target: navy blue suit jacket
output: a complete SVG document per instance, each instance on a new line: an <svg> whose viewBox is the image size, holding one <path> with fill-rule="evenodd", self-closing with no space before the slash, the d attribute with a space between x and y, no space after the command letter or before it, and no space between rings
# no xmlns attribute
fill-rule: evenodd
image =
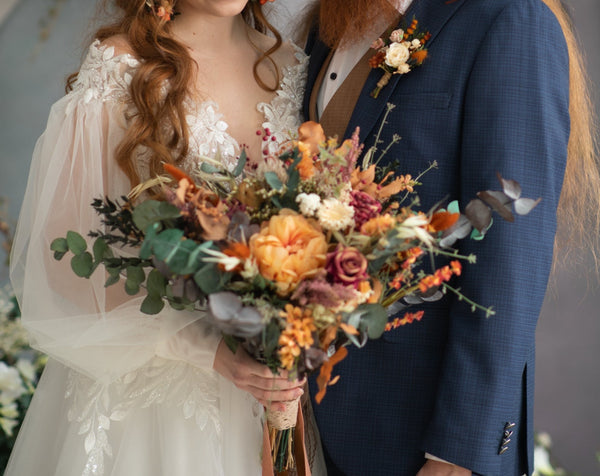
<svg viewBox="0 0 600 476"><path fill-rule="evenodd" d="M386 156L400 159L399 173L417 175L435 160L440 167L425 176L418 192L424 211L445 197L465 205L479 190L499 190L496 174L519 181L526 196L543 200L527 217L518 217L512 225L498 217L484 241L463 240L459 245L460 253L477 255L477 264L467 265L454 285L480 305L493 306L497 315L487 318L450 296L424 306L424 320L392 331L361 349L354 349L335 370L342 378L329 389L322 403L314 407L331 475L416 475L427 452L486 476L516 476L532 472L534 355L534 336L551 266L557 206L563 179L569 131L568 98L568 52L558 21L541 0L414 0L405 19L418 18L420 27L431 32L426 63L403 76L395 75L376 100L368 95L381 76L382 70L372 70L350 121L346 137L359 125L361 140L370 147L388 102L396 104L381 135L385 147L395 132L402 138ZM307 50L311 55L305 112L316 76L329 50L316 38L309 39Z"/></svg>

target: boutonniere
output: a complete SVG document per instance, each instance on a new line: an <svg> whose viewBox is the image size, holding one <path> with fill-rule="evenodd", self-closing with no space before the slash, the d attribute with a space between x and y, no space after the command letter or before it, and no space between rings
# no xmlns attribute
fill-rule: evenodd
<svg viewBox="0 0 600 476"><path fill-rule="evenodd" d="M429 32L421 32L417 30L418 21L413 18L412 22L406 30L401 29L393 30L387 39L378 38L370 47L378 52L368 60L371 68L380 68L384 70L384 74L371 94L372 97L377 98L382 88L387 85L393 74L405 74L411 71L415 67L421 65L428 55L425 45L431 36Z"/></svg>

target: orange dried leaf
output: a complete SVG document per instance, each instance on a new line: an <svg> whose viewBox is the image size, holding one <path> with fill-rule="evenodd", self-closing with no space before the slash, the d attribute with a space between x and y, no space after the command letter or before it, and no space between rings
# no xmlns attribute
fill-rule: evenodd
<svg viewBox="0 0 600 476"><path fill-rule="evenodd" d="M460 217L460 213L452 213L445 211L441 211L435 213L432 217L429 226L431 232L442 231L448 229L454 225Z"/></svg>
<svg viewBox="0 0 600 476"><path fill-rule="evenodd" d="M355 335L359 335L359 331L353 326L345 323L340 323L340 328L345 332L348 334Z"/></svg>
<svg viewBox="0 0 600 476"><path fill-rule="evenodd" d="M426 49L422 49L420 50L415 51L411 54L411 58L415 60L418 65L419 63L419 65L426 59L428 54Z"/></svg>
<svg viewBox="0 0 600 476"><path fill-rule="evenodd" d="M331 375L334 365L340 362L347 356L348 352L346 347L340 347L333 356L323 363L321 367L319 376L317 378L317 382L319 389L319 391L315 397L316 402L320 403L324 397L326 393L326 388L330 383L331 379Z"/></svg>
<svg viewBox="0 0 600 476"><path fill-rule="evenodd" d="M163 166L164 170L174 178L178 182L185 178L189 183L193 185L194 184L194 180L182 170L175 166L171 164L165 163Z"/></svg>

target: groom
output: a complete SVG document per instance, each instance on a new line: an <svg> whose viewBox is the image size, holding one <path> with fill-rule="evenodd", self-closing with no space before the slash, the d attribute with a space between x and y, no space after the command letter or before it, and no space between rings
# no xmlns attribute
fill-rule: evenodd
<svg viewBox="0 0 600 476"><path fill-rule="evenodd" d="M373 144L388 102L394 105L381 134L380 151L389 145L394 133L402 137L384 157L384 163L398 159L397 172L415 177L436 160L439 168L426 174L417 190L424 211L441 200L459 200L462 207L480 191L500 189L495 174L520 182L525 196L544 199L530 215L510 224L498 218L483 241L465 239L458 245L461 255L476 254L477 264L465 266L462 277L452 284L477 303L495 308L496 314L489 318L451 296L413 308L426 311L422 321L391 331L362 349L352 351L333 371L341 376L320 404L313 404L330 475L397 475L401 476L454 475L518 476L532 473L534 353L534 334L551 266L557 207L566 160L569 129L568 102L568 54L560 26L546 5L540 0L321 0L317 24L306 45L310 58L304 116L323 122L326 134L348 137L357 126L367 148ZM414 17L420 30L430 32L425 63L403 75L394 75L375 100L370 94L384 71L368 68L369 44L390 27L407 27Z"/></svg>

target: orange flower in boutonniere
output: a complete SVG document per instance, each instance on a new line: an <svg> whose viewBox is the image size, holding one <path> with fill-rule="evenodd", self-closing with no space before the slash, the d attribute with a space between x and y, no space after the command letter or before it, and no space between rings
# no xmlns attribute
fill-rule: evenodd
<svg viewBox="0 0 600 476"><path fill-rule="evenodd" d="M417 20L413 19L410 25L406 30L401 29L393 30L387 39L378 38L370 47L378 52L368 60L371 68L380 68L384 70L384 74L371 94L372 97L377 98L382 88L387 85L393 74L405 74L412 70L415 66L420 66L427 57L427 50L424 46L431 36L429 32L419 32L417 28L418 24Z"/></svg>

